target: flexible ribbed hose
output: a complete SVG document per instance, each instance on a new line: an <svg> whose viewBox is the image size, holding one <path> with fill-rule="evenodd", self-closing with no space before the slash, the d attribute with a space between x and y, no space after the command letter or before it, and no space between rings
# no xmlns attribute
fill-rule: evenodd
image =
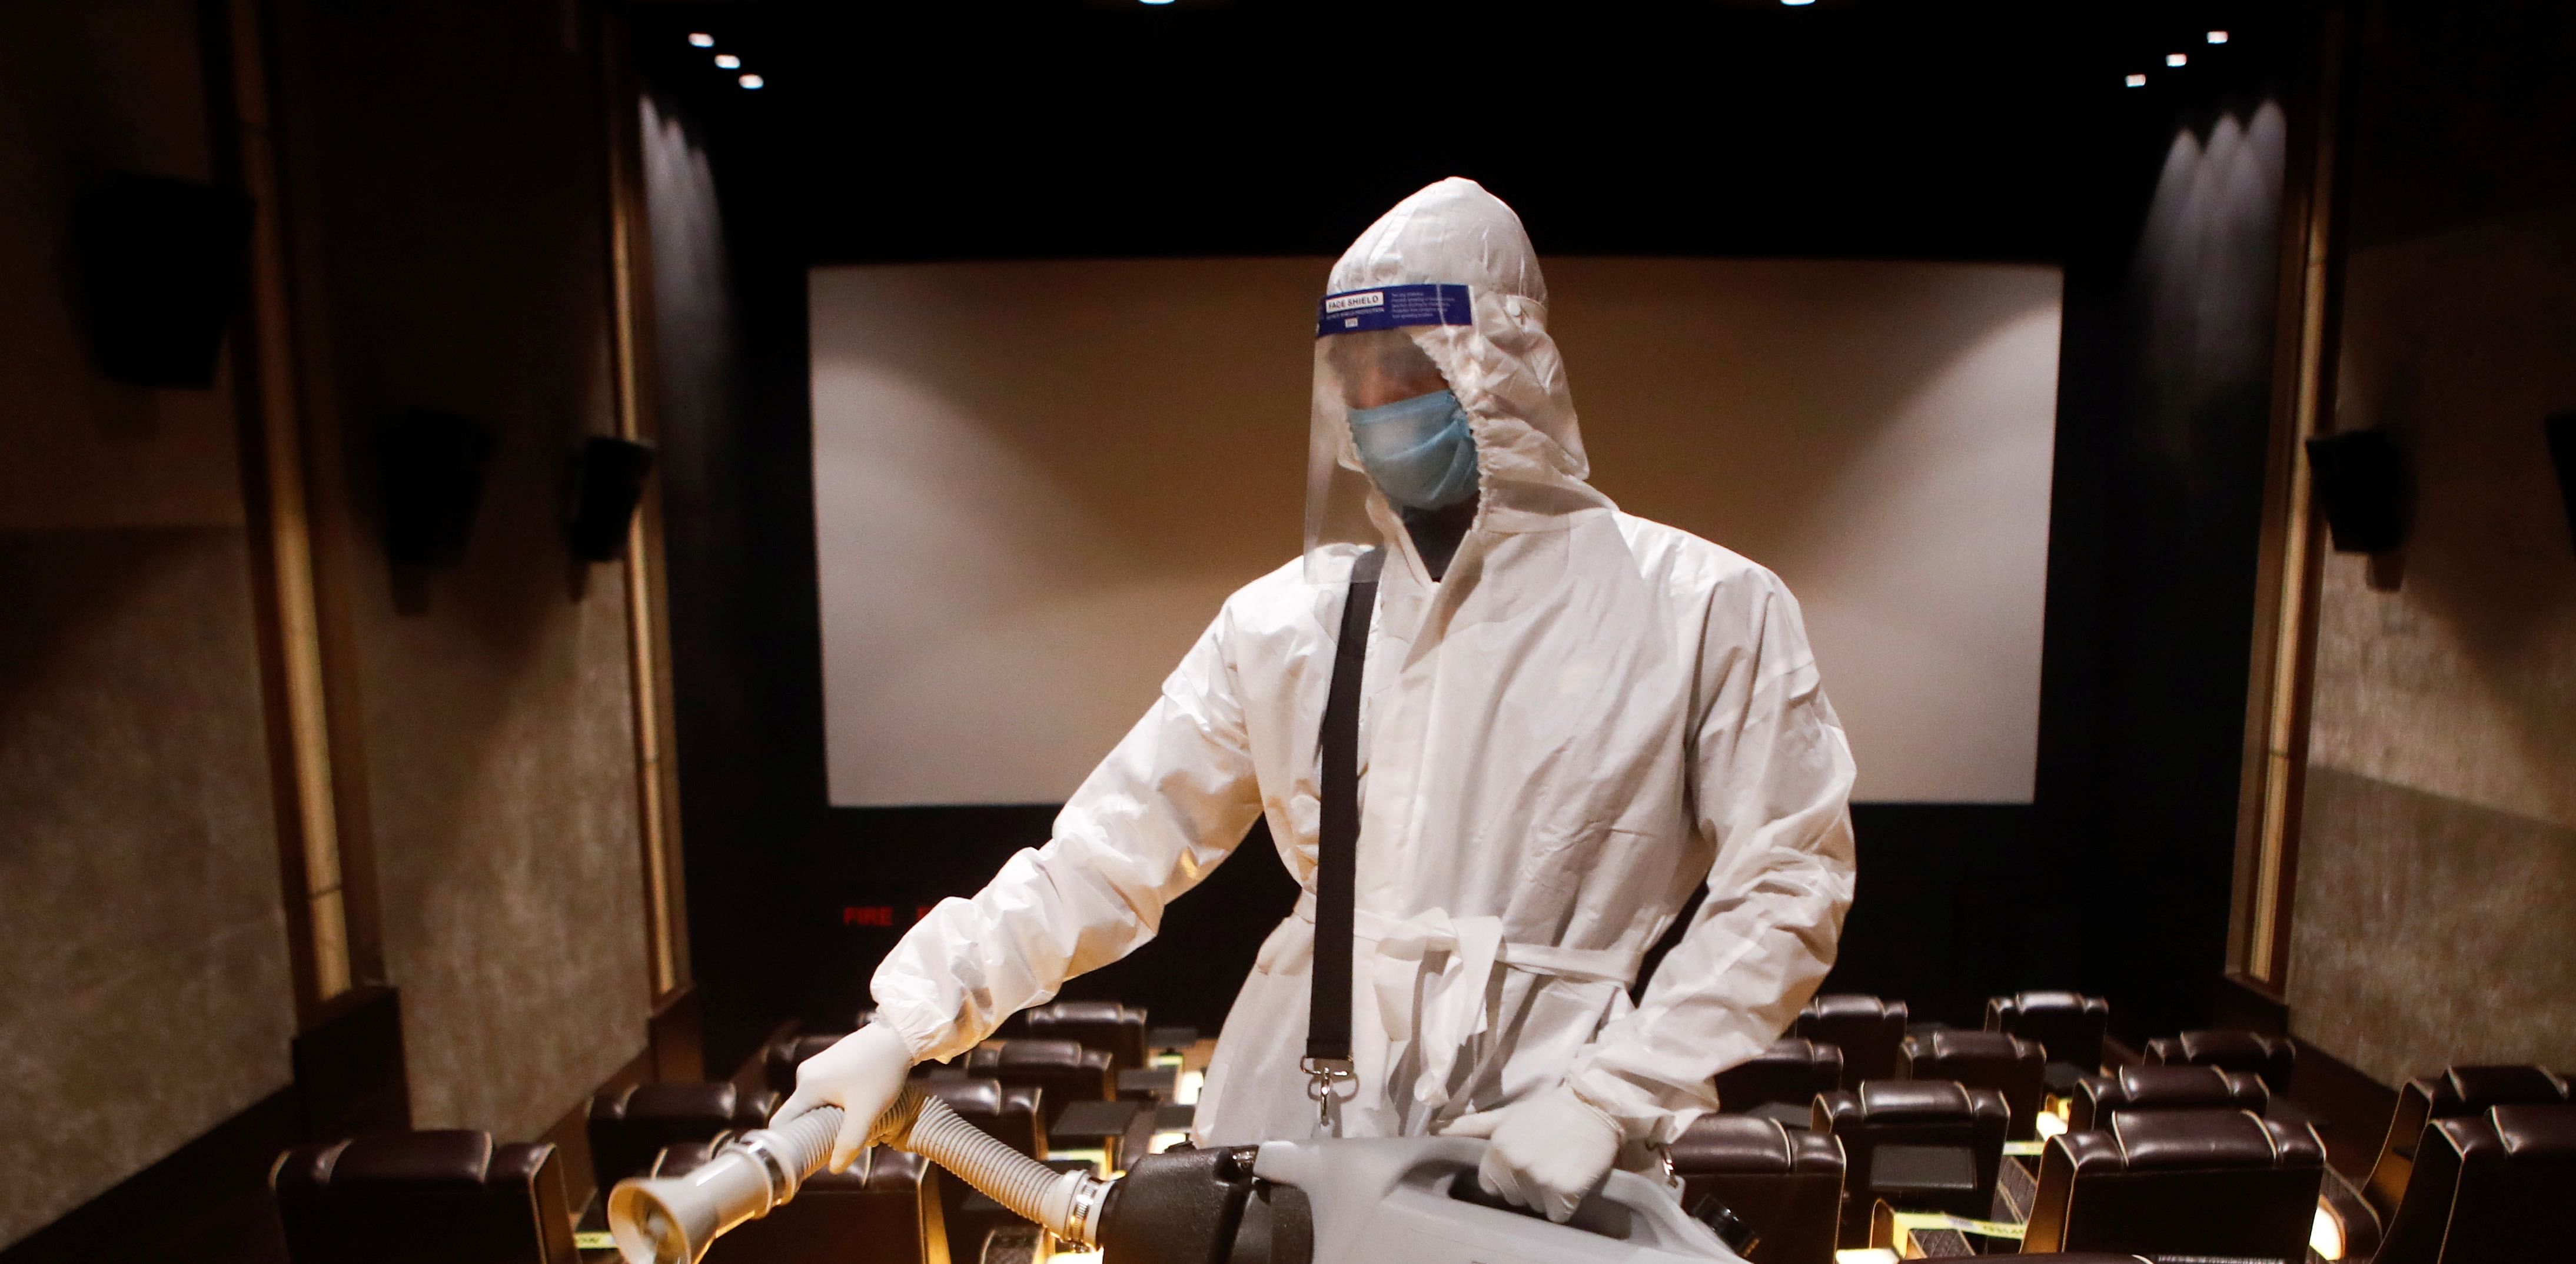
<svg viewBox="0 0 2576 1264"><path fill-rule="evenodd" d="M778 1128L755 1130L728 1143L699 1168L675 1177L621 1181L610 1197L609 1218L621 1252L633 1264L693 1264L715 1238L791 1199L804 1181L823 1167L846 1114L837 1107L822 1107ZM1097 1239L1096 1219L1107 1185L1085 1174L1056 1171L1021 1154L960 1117L944 1103L908 1084L874 1129L876 1138L930 1159L1003 1206L1067 1240L1093 1246Z"/></svg>
<svg viewBox="0 0 2576 1264"><path fill-rule="evenodd" d="M888 1143L926 1157L1003 1206L1066 1239L1092 1245L1095 1230L1078 1195L1095 1181L1079 1173L1059 1172L1015 1150L956 1114L944 1103L909 1084L879 1122L876 1134Z"/></svg>

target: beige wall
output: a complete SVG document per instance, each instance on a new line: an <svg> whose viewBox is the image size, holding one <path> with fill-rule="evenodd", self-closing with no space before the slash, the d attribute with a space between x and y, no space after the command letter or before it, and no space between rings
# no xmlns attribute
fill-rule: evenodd
<svg viewBox="0 0 2576 1264"><path fill-rule="evenodd" d="M1298 553L1318 258L844 267L811 273L816 489L832 799L843 804L1061 800L1129 725L1229 592ZM2033 772L2060 287L2055 269L2003 265L1568 258L1548 261L1552 329L1564 349L1598 485L1628 509L1705 535L1779 571L1802 598L1828 684L1859 754L1864 799L2027 802Z"/></svg>
<svg viewBox="0 0 2576 1264"><path fill-rule="evenodd" d="M194 3L181 0L16 5L0 50L0 378L9 396L0 410L0 928L0 1112L13 1136L0 1161L0 1246L13 1242L288 1083L294 1012L274 839L250 578L229 388L155 391L112 383L94 371L65 302L66 214L93 181L118 169L204 179L209 165Z"/></svg>
<svg viewBox="0 0 2576 1264"><path fill-rule="evenodd" d="M2300 1034L2388 1083L2458 1062L2576 1063L2576 555L2542 441L2541 418L2576 403L2576 316L2568 278L2576 272L2576 206L2509 216L2357 251L2348 265L2340 427L2389 429L2407 449L2418 481L2413 526L2395 591L2372 588L2362 558L2336 555L2325 560L2309 767L2293 930L2289 997Z"/></svg>

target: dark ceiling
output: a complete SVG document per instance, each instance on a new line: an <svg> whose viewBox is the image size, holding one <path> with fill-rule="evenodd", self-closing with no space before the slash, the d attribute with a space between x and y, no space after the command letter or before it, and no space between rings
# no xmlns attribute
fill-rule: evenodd
<svg viewBox="0 0 2576 1264"><path fill-rule="evenodd" d="M2286 6L2229 0L1828 0L1802 8L1752 0L1536 6L1299 0L1011 0L920 5L737 0L727 3L639 3L626 10L646 79L702 124L737 221L748 214L813 261L979 257L1335 253L1386 205L1434 177L1468 174L1513 203L1547 252L2052 259L2094 207L2125 202L2112 187L2149 178L2179 106L2280 76L2286 54ZM711 59L735 54L766 86L746 92ZM2163 69L2167 51L2194 59L2183 71ZM716 48L691 48L689 32L713 34ZM2147 89L2121 86L2130 71L2149 74Z"/></svg>

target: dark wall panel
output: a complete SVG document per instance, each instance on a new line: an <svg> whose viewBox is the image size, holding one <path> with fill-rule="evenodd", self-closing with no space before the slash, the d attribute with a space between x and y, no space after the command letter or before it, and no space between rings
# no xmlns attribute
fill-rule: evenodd
<svg viewBox="0 0 2576 1264"><path fill-rule="evenodd" d="M649 999L626 604L621 568L575 562L563 526L568 459L585 437L614 430L606 197L595 63L576 10L483 0L474 3L282 4L280 64L302 272L315 430L314 497L334 504L318 557L349 646L344 699L363 759L364 809L378 880L386 971L401 990L414 1119L423 1127L473 1127L518 1140L541 1134L644 1048ZM382 437L411 409L453 412L487 425L496 441L463 558L451 569L420 571L393 563L384 551Z"/></svg>

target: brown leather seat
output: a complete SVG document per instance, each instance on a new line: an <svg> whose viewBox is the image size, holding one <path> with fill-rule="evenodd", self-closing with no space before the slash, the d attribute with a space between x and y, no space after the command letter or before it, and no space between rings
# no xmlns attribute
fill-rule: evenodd
<svg viewBox="0 0 2576 1264"><path fill-rule="evenodd" d="M918 1156L881 1146L867 1150L843 1173L818 1172L804 1181L792 1201L719 1237L707 1251L703 1264L947 1264L952 1258L943 1211L943 1186L949 1183L934 1165ZM680 1176L706 1162L716 1143L700 1141L676 1145L661 1152L650 1171L656 1177Z"/></svg>
<svg viewBox="0 0 2576 1264"><path fill-rule="evenodd" d="M968 1053L965 1067L968 1077L996 1079L1007 1085L1042 1089L1041 1117L1050 1128L1066 1107L1076 1101L1107 1101L1115 1098L1112 1056L1105 1051L1087 1049L1073 1040L1011 1039L980 1046Z"/></svg>
<svg viewBox="0 0 2576 1264"><path fill-rule="evenodd" d="M2440 1075L2409 1080L2403 1087L2386 1137L2363 1187L2363 1195L2385 1226L2396 1212L2409 1183L2419 1144L2427 1137L2429 1125L2439 1120L2482 1115L2495 1106L2561 1104L2571 1101L2569 1080L2539 1067L2523 1065L2454 1066Z"/></svg>
<svg viewBox="0 0 2576 1264"><path fill-rule="evenodd" d="M1832 1264L1845 1166L1842 1150L1834 1139L1765 1118L1730 1114L1701 1116L1668 1149L1675 1173L1683 1181L1685 1207L1696 1207L1702 1198L1713 1197L1753 1227L1759 1237L1746 1258L1753 1264Z"/></svg>
<svg viewBox="0 0 2576 1264"><path fill-rule="evenodd" d="M1832 994L1813 996L1794 1021L1791 1030L1795 1036L1836 1046L1842 1052L1844 1084L1854 1086L1866 1080L1896 1078L1898 1052L1909 1018L1906 1003L1857 994Z"/></svg>
<svg viewBox="0 0 2576 1264"><path fill-rule="evenodd" d="M2107 1075L2082 1076L2070 1103L2069 1131L2086 1131L2107 1127L2113 1113L2132 1110L2227 1109L2264 1113L2270 1096L2258 1076L2214 1067L2182 1065L2139 1065L2122 1067Z"/></svg>
<svg viewBox="0 0 2576 1264"><path fill-rule="evenodd" d="M498 1144L480 1131L424 1131L378 1135L290 1149L272 1168L270 1180L293 1264L575 1264L577 1258L562 1174L555 1147L547 1144Z"/></svg>
<svg viewBox="0 0 2576 1264"><path fill-rule="evenodd" d="M782 1100L794 1093L798 1065L848 1036L850 1032L821 1032L786 1036L773 1041L765 1048L763 1058L764 1080L768 1089Z"/></svg>
<svg viewBox="0 0 2576 1264"><path fill-rule="evenodd" d="M2161 1065L2180 1064L2210 1066L2256 1074L2275 1097L2288 1093L2295 1059L2295 1047L2289 1038L2236 1029L2208 1029L2182 1032L2175 1036L2150 1039L2143 1056L2146 1063Z"/></svg>
<svg viewBox="0 0 2576 1264"><path fill-rule="evenodd" d="M2011 1111L2000 1092L1946 1081L1874 1080L1819 1097L1812 1110L1811 1131L1839 1142L1845 1157L1845 1177L1837 1240L1842 1248L1867 1246L1874 1201L1883 1198L1900 1210L1938 1211L1981 1218L1990 1213Z"/></svg>
<svg viewBox="0 0 2576 1264"><path fill-rule="evenodd" d="M2078 1078L2101 1071L2109 1012L2107 1000L2067 991L2026 991L2009 996L1989 998L1984 1027L2040 1043L2046 1055L2048 1088L2058 1093L2071 1093Z"/></svg>
<svg viewBox="0 0 2576 1264"><path fill-rule="evenodd" d="M2002 1094L2012 1112L2010 1138L2027 1139L2035 1136L2036 1119L2045 1098L2045 1052L2039 1044L2000 1032L1945 1029L1905 1038L1900 1047L1898 1079L1951 1080L1971 1087L1990 1088Z"/></svg>
<svg viewBox="0 0 2576 1264"><path fill-rule="evenodd" d="M1110 1053L1115 1072L1142 1068L1147 1062L1147 1012L1110 1001L1061 1001L1024 1012L1025 1031L1031 1039L1072 1039L1086 1048Z"/></svg>
<svg viewBox="0 0 2576 1264"><path fill-rule="evenodd" d="M2305 1259L2324 1167L2324 1147L2311 1126L2268 1121L2246 1110L2115 1112L2107 1129L2068 1133L2051 1140L2043 1154L2039 1184L2025 1239L2026 1250L2107 1250L2133 1252L2156 1258L2206 1256L2296 1264Z"/></svg>
<svg viewBox="0 0 2576 1264"><path fill-rule="evenodd" d="M1806 1128L1815 1096L1841 1088L1844 1056L1838 1047L1797 1037L1785 1037L1748 1061L1715 1076L1721 1111L1730 1115L1757 1114L1793 1128Z"/></svg>
<svg viewBox="0 0 2576 1264"><path fill-rule="evenodd" d="M2480 1116L2435 1120L2422 1135L2403 1198L2373 1264L2513 1264L2569 1257L2564 1219L2570 1196L2576 1193L2576 1104L2510 1104L2494 1106Z"/></svg>
<svg viewBox="0 0 2576 1264"><path fill-rule="evenodd" d="M763 1126L777 1101L767 1092L743 1094L728 1082L663 1082L601 1091L593 1100L586 1125L597 1188L607 1190L619 1180L647 1171L664 1147Z"/></svg>

